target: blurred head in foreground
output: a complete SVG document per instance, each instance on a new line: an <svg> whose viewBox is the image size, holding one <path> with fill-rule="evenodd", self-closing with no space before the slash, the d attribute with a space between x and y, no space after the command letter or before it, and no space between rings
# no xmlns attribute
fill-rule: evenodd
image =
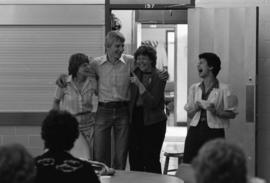
<svg viewBox="0 0 270 183"><path fill-rule="evenodd" d="M42 139L44 140L45 148L50 150L53 151L70 151L73 146L75 141L78 137L79 136L79 132L78 123L76 119L73 115L66 111L63 111L51 110L44 120L42 124L41 135Z"/></svg>
<svg viewBox="0 0 270 183"><path fill-rule="evenodd" d="M34 181L36 173L34 160L32 156L29 153L22 145L18 144L10 144L6 145L0 146L0 182L3 183L34 183Z"/></svg>
<svg viewBox="0 0 270 183"><path fill-rule="evenodd" d="M236 145L225 141L224 139L216 139L206 143L200 150L197 156L193 161L192 165L195 171L195 175L197 183L247 183L247 175L246 158L244 153L242 149Z"/></svg>

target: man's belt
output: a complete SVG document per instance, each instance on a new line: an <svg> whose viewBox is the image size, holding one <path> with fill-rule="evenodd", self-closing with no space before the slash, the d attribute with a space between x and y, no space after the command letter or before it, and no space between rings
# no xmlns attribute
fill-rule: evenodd
<svg viewBox="0 0 270 183"><path fill-rule="evenodd" d="M128 102L126 101L121 101L117 102L99 102L98 105L99 106L107 108L116 108L127 107L128 106Z"/></svg>
<svg viewBox="0 0 270 183"><path fill-rule="evenodd" d="M80 116L92 113L92 111L85 111L77 113L76 112L75 116Z"/></svg>

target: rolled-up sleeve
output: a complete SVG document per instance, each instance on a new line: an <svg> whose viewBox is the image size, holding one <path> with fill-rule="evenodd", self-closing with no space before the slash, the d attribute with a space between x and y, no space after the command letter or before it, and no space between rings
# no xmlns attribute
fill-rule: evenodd
<svg viewBox="0 0 270 183"><path fill-rule="evenodd" d="M55 90L55 94L54 98L58 100L61 100L64 94L64 90L63 92L64 89L59 87L58 85Z"/></svg>
<svg viewBox="0 0 270 183"><path fill-rule="evenodd" d="M187 112L193 109L194 107L194 102L195 88L193 84L189 89L188 95L187 102L184 107L184 108Z"/></svg>

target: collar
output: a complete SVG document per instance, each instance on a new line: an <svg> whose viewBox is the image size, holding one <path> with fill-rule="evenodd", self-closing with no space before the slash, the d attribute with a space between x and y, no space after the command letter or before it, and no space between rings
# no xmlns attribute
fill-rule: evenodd
<svg viewBox="0 0 270 183"><path fill-rule="evenodd" d="M60 157L68 156L72 156L69 151L61 150L57 151L59 150L55 150L47 149L47 151L43 154L46 155L59 155L59 157L62 156Z"/></svg>
<svg viewBox="0 0 270 183"><path fill-rule="evenodd" d="M141 70L142 74L147 75L151 75L152 73L152 71L149 71L147 72L142 71Z"/></svg>
<svg viewBox="0 0 270 183"><path fill-rule="evenodd" d="M101 56L99 65L100 64L101 65L105 63L105 62L109 62L107 58L107 54L102 56ZM122 62L122 63L126 64L126 61L124 59L123 54L122 54L118 61Z"/></svg>
<svg viewBox="0 0 270 183"><path fill-rule="evenodd" d="M216 78L213 85L211 88L215 88L218 89L219 87L219 82ZM203 81L199 84L199 86L201 89L205 88Z"/></svg>
<svg viewBox="0 0 270 183"><path fill-rule="evenodd" d="M71 85L74 85L75 87L76 89L77 87L76 88L74 81L73 83L72 77L70 74L67 78L66 82ZM83 85L83 88L89 83L87 82L91 82L90 81L89 77L88 77Z"/></svg>
<svg viewBox="0 0 270 183"><path fill-rule="evenodd" d="M67 78L66 82L69 83L72 81L72 76L70 74Z"/></svg>

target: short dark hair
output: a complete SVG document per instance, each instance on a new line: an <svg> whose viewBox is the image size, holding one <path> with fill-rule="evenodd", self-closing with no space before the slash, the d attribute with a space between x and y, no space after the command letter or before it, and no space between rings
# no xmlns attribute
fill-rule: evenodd
<svg viewBox="0 0 270 183"><path fill-rule="evenodd" d="M195 175L197 183L247 183L247 175L246 158L244 153L242 149L238 146L234 144L227 142L223 139L216 139L206 143L199 151L198 155L193 161L192 165L195 171Z"/></svg>
<svg viewBox="0 0 270 183"><path fill-rule="evenodd" d="M70 150L73 146L76 139L78 138L79 134L78 122L74 116L68 112L66 111L61 111L51 110L46 117L42 123L41 136L44 141L45 148L56 151L66 151Z"/></svg>
<svg viewBox="0 0 270 183"><path fill-rule="evenodd" d="M7 144L9 145L4 145L0 147L0 182L3 183L34 183L35 178L36 174L35 163L33 158L30 154L25 148L25 147L19 144Z"/></svg>
<svg viewBox="0 0 270 183"><path fill-rule="evenodd" d="M111 31L107 33L105 43L105 48L110 48L115 41L119 41L123 43L125 42L125 38L123 34L117 30L113 31Z"/></svg>
<svg viewBox="0 0 270 183"><path fill-rule="evenodd" d="M89 57L82 53L78 53L74 54L70 56L68 70L70 76L71 74L72 78L76 77L78 71L80 66L85 63L89 63Z"/></svg>
<svg viewBox="0 0 270 183"><path fill-rule="evenodd" d="M155 49L153 47L149 46L148 46L142 45L144 46L141 46L135 51L134 56L136 62L138 56L142 55L144 56L148 56L149 58L152 62L151 61L151 65L154 69L156 66L157 54Z"/></svg>
<svg viewBox="0 0 270 183"><path fill-rule="evenodd" d="M212 71L215 77L217 76L221 68L221 62L219 57L214 53L208 52L203 53L199 54L199 59L205 59L207 62L208 66L213 67L213 70Z"/></svg>

